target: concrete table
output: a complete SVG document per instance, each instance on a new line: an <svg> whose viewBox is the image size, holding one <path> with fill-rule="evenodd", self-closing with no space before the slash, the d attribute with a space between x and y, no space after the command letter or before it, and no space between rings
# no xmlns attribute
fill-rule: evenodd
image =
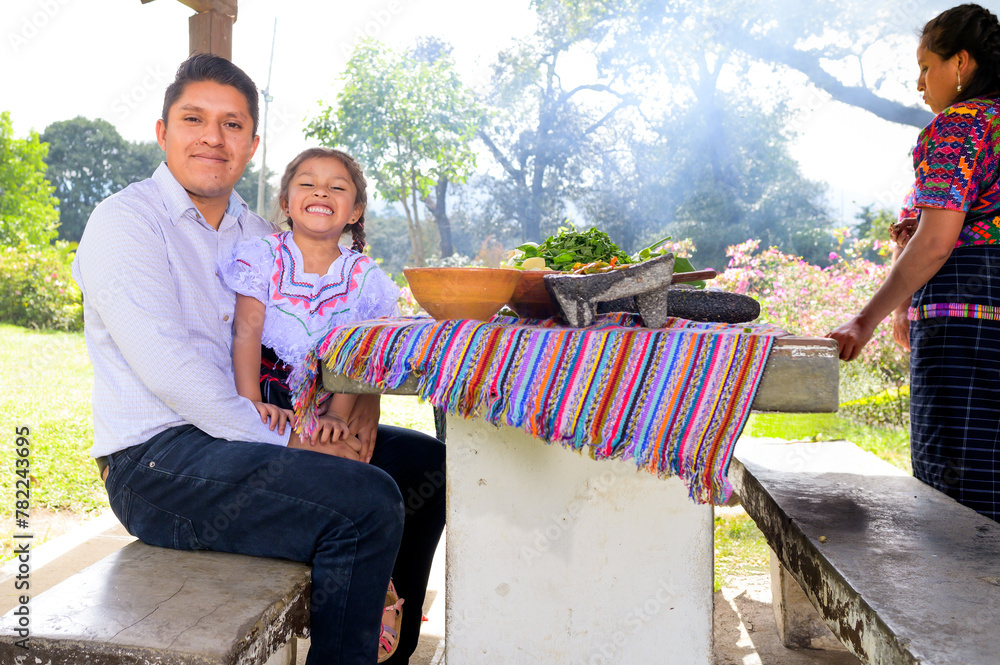
<svg viewBox="0 0 1000 665"><path fill-rule="evenodd" d="M669 662L673 665L710 665L712 657L713 578L713 506L693 504L679 478L661 480L625 461L597 461L539 441L518 429L496 427L482 420L452 417L447 424L446 653L450 663L485 665L575 663L589 665ZM835 412L838 402L837 344L827 339L792 337L776 340L752 408L763 411ZM324 387L331 392L378 393L376 388L325 372ZM416 382L413 378L393 393L416 394Z"/></svg>

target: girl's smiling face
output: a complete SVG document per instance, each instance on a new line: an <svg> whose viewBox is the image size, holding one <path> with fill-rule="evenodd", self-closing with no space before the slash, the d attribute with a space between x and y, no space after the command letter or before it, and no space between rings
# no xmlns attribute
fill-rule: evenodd
<svg viewBox="0 0 1000 665"><path fill-rule="evenodd" d="M346 226L357 220L363 210L363 205L356 204L357 190L345 165L336 157L317 157L303 161L290 181L287 199L281 202L292 222L293 233L298 237L307 237L319 240L338 239Z"/></svg>

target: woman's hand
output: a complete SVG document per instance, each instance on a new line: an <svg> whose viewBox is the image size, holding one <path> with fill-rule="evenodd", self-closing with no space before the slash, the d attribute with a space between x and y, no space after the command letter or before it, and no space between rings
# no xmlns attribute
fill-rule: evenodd
<svg viewBox="0 0 1000 665"><path fill-rule="evenodd" d="M936 274L946 262L955 246L965 219L965 212L930 208L922 208L920 225L909 218L902 221L899 232L894 235L898 243L901 236L907 245L905 249L894 249L894 260L888 276L859 314L826 335L838 342L840 359L848 361L857 358L872 336L877 325L896 310L908 305L914 292ZM912 238L905 237L910 228L914 228Z"/></svg>
<svg viewBox="0 0 1000 665"><path fill-rule="evenodd" d="M841 360L850 361L856 359L873 335L877 322L873 324L858 315L849 320L826 335L827 338L831 338L837 341L839 349L839 356Z"/></svg>
<svg viewBox="0 0 1000 665"><path fill-rule="evenodd" d="M350 433L357 437L361 445L360 455L362 461L369 462L374 450L380 413L380 394L359 395L351 412L348 422Z"/></svg>
<svg viewBox="0 0 1000 665"><path fill-rule="evenodd" d="M890 225L890 239L901 248L905 247L914 234L918 224L918 217L907 217L894 224Z"/></svg>
<svg viewBox="0 0 1000 665"><path fill-rule="evenodd" d="M277 426L279 434L284 434L286 424L292 421L294 414L290 411L278 407L274 405L259 401L252 402L260 415L263 424L267 425L270 420L269 429L273 432Z"/></svg>
<svg viewBox="0 0 1000 665"><path fill-rule="evenodd" d="M910 321L909 323L908 313L905 309L901 311L897 309L893 311L892 320L892 331L894 342L908 352L910 351L909 335Z"/></svg>

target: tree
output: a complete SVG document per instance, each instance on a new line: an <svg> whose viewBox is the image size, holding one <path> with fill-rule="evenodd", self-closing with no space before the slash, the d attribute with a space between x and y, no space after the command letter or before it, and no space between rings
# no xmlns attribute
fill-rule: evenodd
<svg viewBox="0 0 1000 665"><path fill-rule="evenodd" d="M693 238L701 265L725 268L725 247L752 238L824 261L834 240L826 229L830 222L822 208L823 187L803 179L788 152L781 104L767 111L749 95L722 88L723 73L743 65L746 59L725 46L706 39L696 23L670 28L669 11L654 3L605 1L541 0L535 3L540 19L536 38L500 55L491 100L504 105L492 130L483 129L483 139L508 176L494 188L494 200L506 202L505 213L520 220L526 238L536 240L560 223L572 209L583 213L582 223L603 228L625 251L634 251L669 234L676 239ZM564 90L562 62L579 59L583 53L594 60L593 75ZM639 90L672 92L667 104L640 98Z"/></svg>
<svg viewBox="0 0 1000 665"><path fill-rule="evenodd" d="M156 142L127 142L112 124L102 119L92 120L79 116L70 120L53 122L44 131L40 139L50 145L46 160L50 179L55 185L59 202L59 237L66 240L78 241L93 210L103 199L133 183L149 178L165 156Z"/></svg>
<svg viewBox="0 0 1000 665"><path fill-rule="evenodd" d="M127 152L126 142L109 122L100 119L92 120L79 116L73 119L51 123L44 131L40 139L50 145L46 161L59 200L60 238L78 241L93 209L102 200L121 188L119 173Z"/></svg>
<svg viewBox="0 0 1000 665"><path fill-rule="evenodd" d="M887 71L897 71L908 64L896 61L884 62L882 46L909 43L915 48L914 31L922 27L917 17L922 14L928 17L955 4L945 0L919 0L903 11L898 2L857 0L799 2L749 3L732 0L716 0L725 6L730 20L716 22L716 39L753 57L805 75L811 84L827 93L835 100L864 109L887 121L922 128L934 117L927 109L905 104L882 93ZM916 79L916 59L906 68L912 71L912 81Z"/></svg>
<svg viewBox="0 0 1000 665"><path fill-rule="evenodd" d="M243 174L235 186L235 190L248 205L251 211L256 211L259 181L259 170L249 163L245 169ZM268 167L265 178L265 196L263 216L267 218L273 217L276 211L275 202L276 189L272 183L275 173Z"/></svg>
<svg viewBox="0 0 1000 665"><path fill-rule="evenodd" d="M440 241L440 256L444 258L454 255L454 249L451 221L448 212L447 200L448 188L451 180L447 172L439 172L434 187L434 193L425 195L423 201L433 216L438 230ZM432 66L439 63L447 65L450 60L452 50L451 46L433 37L420 39L411 52L411 56L418 61ZM463 87L456 77L452 76L451 81L459 90Z"/></svg>
<svg viewBox="0 0 1000 665"><path fill-rule="evenodd" d="M45 177L47 146L41 141L37 132L32 131L26 139L15 139L10 113L5 110L0 116L0 244L8 246L35 245L48 245L57 237L58 215L55 207L59 200L52 196L54 188Z"/></svg>
<svg viewBox="0 0 1000 665"><path fill-rule="evenodd" d="M344 84L333 106L324 108L309 124L306 134L329 146L343 146L359 160L375 181L377 193L388 201L398 202L404 210L415 265L423 265L427 255L417 201L426 199L434 186L444 178L450 182L463 182L475 165L475 154L471 147L479 112L470 92L459 81L449 54L440 54L431 62L394 51L376 41L366 40L357 45L342 78ZM441 234L450 246L450 231ZM444 203L443 190L435 200Z"/></svg>
<svg viewBox="0 0 1000 665"><path fill-rule="evenodd" d="M149 178L165 159L165 153L154 140L143 142L128 142L124 159L119 170L119 182L123 186Z"/></svg>
<svg viewBox="0 0 1000 665"><path fill-rule="evenodd" d="M915 62L907 61L916 45L914 35L926 18L954 4L945 0L914 0L905 7L890 0L843 0L835 3L824 0L775 0L768 2L746 2L742 0L672 0L667 3L650 0L638 0L627 6L600 56L607 66L648 71L671 63L679 44L694 45L698 50L742 57L772 66L793 87L801 86L799 80L829 95L837 101L861 108L887 121L922 128L932 119L931 112L903 101L906 93L893 86L894 82L903 79L916 80Z"/></svg>
<svg viewBox="0 0 1000 665"><path fill-rule="evenodd" d="M491 120L480 128L478 135L507 176L502 188L494 193L493 198L502 214L520 222L524 240L540 241L544 231L552 231L564 222L567 215L566 200L576 196L587 165L600 150L600 136L623 110L635 104L639 99L624 87L621 73L609 69L597 71L593 82L564 87L564 62L572 62L572 52L595 48L609 32L623 3L597 0L578 2L555 0L537 0L534 4L539 16L539 29L535 36L500 54L494 67L493 86L486 98L496 112Z"/></svg>

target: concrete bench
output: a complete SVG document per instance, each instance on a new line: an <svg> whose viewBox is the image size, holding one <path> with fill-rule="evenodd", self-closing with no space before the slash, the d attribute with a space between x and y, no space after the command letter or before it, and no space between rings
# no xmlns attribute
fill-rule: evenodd
<svg viewBox="0 0 1000 665"><path fill-rule="evenodd" d="M295 637L306 637L309 623L310 567L302 563L204 551L176 551L133 542L35 597L29 601L27 650L17 644L22 637L16 608L0 619L0 663L7 665L255 665L295 663Z"/></svg>
<svg viewBox="0 0 1000 665"><path fill-rule="evenodd" d="M835 636L865 664L987 665L997 663L996 626L1000 618L1000 526L849 442L766 443L742 441L737 447L729 474L746 511L760 528L784 570L796 581Z"/></svg>

